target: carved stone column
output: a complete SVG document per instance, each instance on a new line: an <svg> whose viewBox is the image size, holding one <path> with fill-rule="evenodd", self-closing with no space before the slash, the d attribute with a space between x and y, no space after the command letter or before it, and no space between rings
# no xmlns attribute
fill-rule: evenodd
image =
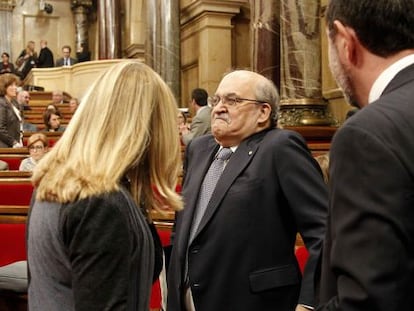
<svg viewBox="0 0 414 311"><path fill-rule="evenodd" d="M122 56L121 44L120 40L121 36L120 19L120 4L118 0L98 0L98 25L99 33L98 37L99 43L99 59L108 59L121 58Z"/></svg>
<svg viewBox="0 0 414 311"><path fill-rule="evenodd" d="M262 74L274 82L280 90L280 25L279 21L280 17L280 0L250 0L251 12L252 34L251 57L253 70Z"/></svg>
<svg viewBox="0 0 414 311"><path fill-rule="evenodd" d="M164 80L170 87L179 101L180 94L180 9L178 0L153 0L147 2L147 20L146 55L146 63L159 73Z"/></svg>
<svg viewBox="0 0 414 311"><path fill-rule="evenodd" d="M16 4L14 0L0 0L0 19L2 27L2 31L0 33L0 52L6 51L10 56L10 62L14 62L11 53L11 43L13 39L12 22L13 14L12 12Z"/></svg>
<svg viewBox="0 0 414 311"><path fill-rule="evenodd" d="M88 16L92 7L92 0L72 0L72 6L71 6L74 17L75 27L75 35L76 51L82 46L84 51L89 51L89 33L88 35L89 23Z"/></svg>
<svg viewBox="0 0 414 311"><path fill-rule="evenodd" d="M146 45L146 49L145 60L148 65L153 68L156 72L160 73L161 61L161 52L160 48L161 42L161 25L160 2L157 0L147 1L146 5L147 17Z"/></svg>
<svg viewBox="0 0 414 311"><path fill-rule="evenodd" d="M188 103L189 97L193 88L200 87L206 89L209 94L213 94L222 78L223 74L231 70L233 66L234 45L232 43L232 31L235 27L232 23L232 19L241 12L241 7L249 0L224 0L220 1L198 0L193 1L187 1L187 5L181 8L181 51L182 95L184 99L181 103L181 107L188 107Z"/></svg>
<svg viewBox="0 0 414 311"><path fill-rule="evenodd" d="M332 123L327 113L327 103L322 99L321 78L321 57L320 24L321 9L320 0L281 0L281 43L282 47L281 94L281 108L279 118L279 124L287 126L316 125L328 125Z"/></svg>

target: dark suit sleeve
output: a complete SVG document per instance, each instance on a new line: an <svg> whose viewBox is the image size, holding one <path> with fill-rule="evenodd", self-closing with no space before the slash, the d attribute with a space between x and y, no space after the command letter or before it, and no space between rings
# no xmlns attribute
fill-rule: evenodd
<svg viewBox="0 0 414 311"><path fill-rule="evenodd" d="M277 159L279 180L289 208L298 229L309 252L309 258L306 265L303 277L299 303L311 306L315 306L315 285L319 279L319 268L322 245L325 234L327 209L328 200L327 187L324 182L321 171L319 166L310 153L303 138L298 134L294 133L290 133L288 139L283 140L278 147L278 155Z"/></svg>
<svg viewBox="0 0 414 311"><path fill-rule="evenodd" d="M412 254L409 244L414 235L414 227L412 210L414 201L412 177L406 172L397 149L389 147L388 142L358 128L348 126L336 135L331 154L331 166L330 171L332 192L331 196L330 215L332 247L329 254L330 260L328 268L335 276L338 295L332 298L318 310L372 310L381 311L402 310L397 306L403 301L407 301L407 295L412 295L412 281L410 273L413 269ZM335 286L335 284L324 284L324 286Z"/></svg>
<svg viewBox="0 0 414 311"><path fill-rule="evenodd" d="M5 144L10 147L12 147L15 140L13 137L9 135L9 132L8 127L10 127L10 120L8 116L8 109L6 105L3 99L0 103L0 140Z"/></svg>
<svg viewBox="0 0 414 311"><path fill-rule="evenodd" d="M127 297L130 275L130 266L129 259L132 253L133 239L126 217L116 205L128 204L125 200L117 202L113 199L102 200L94 198L89 202L76 205L66 208L62 217L63 233L63 238L67 248L72 267L72 286L76 310L108 310L117 307L124 310L128 303Z"/></svg>

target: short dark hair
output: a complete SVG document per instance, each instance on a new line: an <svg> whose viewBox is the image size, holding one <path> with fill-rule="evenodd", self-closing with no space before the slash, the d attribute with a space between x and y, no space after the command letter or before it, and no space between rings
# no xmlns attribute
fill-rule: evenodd
<svg viewBox="0 0 414 311"><path fill-rule="evenodd" d="M70 53L71 51L71 47L68 45L64 45L61 50L63 51L63 49L68 49Z"/></svg>
<svg viewBox="0 0 414 311"><path fill-rule="evenodd" d="M208 102L208 94L206 90L201 88L197 88L192 91L192 99L194 99L197 105L200 106L206 106Z"/></svg>
<svg viewBox="0 0 414 311"><path fill-rule="evenodd" d="M337 33L333 24L336 19L345 25L354 29L360 42L372 53L382 57L390 56L402 50L414 48L414 0L331 0L328 6L326 17L327 24L331 37Z"/></svg>

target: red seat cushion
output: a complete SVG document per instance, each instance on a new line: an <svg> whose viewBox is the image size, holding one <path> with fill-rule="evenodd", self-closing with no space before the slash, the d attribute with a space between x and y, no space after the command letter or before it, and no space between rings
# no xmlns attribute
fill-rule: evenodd
<svg viewBox="0 0 414 311"><path fill-rule="evenodd" d="M33 190L33 185L28 180L27 182L17 183L9 182L11 183L2 183L0 186L0 205L29 205L31 198Z"/></svg>
<svg viewBox="0 0 414 311"><path fill-rule="evenodd" d="M26 224L0 224L0 267L17 261L27 260L26 250L25 234Z"/></svg>
<svg viewBox="0 0 414 311"><path fill-rule="evenodd" d="M23 158L19 157L1 157L1 160L8 163L9 167L9 170L19 170L20 164Z"/></svg>

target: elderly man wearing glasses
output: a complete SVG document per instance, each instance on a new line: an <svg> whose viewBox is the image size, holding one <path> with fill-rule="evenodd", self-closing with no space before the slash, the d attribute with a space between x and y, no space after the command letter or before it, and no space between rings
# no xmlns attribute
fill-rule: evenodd
<svg viewBox="0 0 414 311"><path fill-rule="evenodd" d="M48 150L48 141L46 135L39 133L35 133L29 137L28 142L28 147L30 156L22 161L19 168L20 171L32 171L40 160L45 155Z"/></svg>
<svg viewBox="0 0 414 311"><path fill-rule="evenodd" d="M276 128L279 97L275 85L263 76L250 71L240 70L227 74L220 83L210 103L212 107L211 122L212 134L193 139L186 148L183 188L184 210L178 213L169 270L168 291L168 311L190 310L205 311L237 310L241 311L262 310L304 310L315 307L315 286L318 280L318 264L324 235L327 209L327 191L319 166L310 153L303 138L296 132ZM309 258L302 278L294 252L297 231L301 234L309 252Z"/></svg>

